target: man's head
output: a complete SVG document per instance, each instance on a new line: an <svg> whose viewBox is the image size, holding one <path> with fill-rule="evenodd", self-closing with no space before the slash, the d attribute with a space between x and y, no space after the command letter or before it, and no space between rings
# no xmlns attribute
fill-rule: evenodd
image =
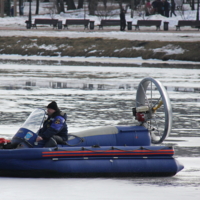
<svg viewBox="0 0 200 200"><path fill-rule="evenodd" d="M52 113L54 113L59 110L59 109L56 102L54 101L52 101L49 105L48 103L47 110L47 114L50 116L54 114Z"/></svg>

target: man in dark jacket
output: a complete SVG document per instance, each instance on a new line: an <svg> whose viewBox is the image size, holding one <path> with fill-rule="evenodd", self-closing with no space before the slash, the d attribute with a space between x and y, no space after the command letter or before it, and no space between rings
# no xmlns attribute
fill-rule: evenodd
<svg viewBox="0 0 200 200"><path fill-rule="evenodd" d="M36 140L37 143L38 141L38 146L51 147L55 146L58 144L64 144L68 139L68 130L66 122L66 115L61 112L58 107L56 102L54 101L52 101L47 107L47 113L48 117L47 120L44 121L43 126L44 127L39 130L38 136Z"/></svg>
<svg viewBox="0 0 200 200"><path fill-rule="evenodd" d="M170 4L169 3L167 0L163 0L164 16L167 17L169 17Z"/></svg>
<svg viewBox="0 0 200 200"><path fill-rule="evenodd" d="M158 10L158 4L157 0L154 0L151 5L152 5L153 9L153 14L156 14Z"/></svg>
<svg viewBox="0 0 200 200"><path fill-rule="evenodd" d="M121 9L120 18L120 29L121 31L125 31L126 25L125 11L124 9Z"/></svg>
<svg viewBox="0 0 200 200"><path fill-rule="evenodd" d="M161 15L164 15L163 2L164 1L158 0L157 1L157 13Z"/></svg>

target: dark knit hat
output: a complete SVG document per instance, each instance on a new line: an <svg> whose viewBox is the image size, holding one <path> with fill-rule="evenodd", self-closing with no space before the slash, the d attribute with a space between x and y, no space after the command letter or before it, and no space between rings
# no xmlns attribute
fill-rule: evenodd
<svg viewBox="0 0 200 200"><path fill-rule="evenodd" d="M48 104L47 108L48 108L52 109L56 111L59 110L56 102L54 101L53 101L49 104Z"/></svg>

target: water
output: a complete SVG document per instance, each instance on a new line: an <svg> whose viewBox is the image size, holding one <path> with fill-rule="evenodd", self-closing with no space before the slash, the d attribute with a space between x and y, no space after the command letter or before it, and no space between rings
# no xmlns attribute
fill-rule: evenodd
<svg viewBox="0 0 200 200"><path fill-rule="evenodd" d="M1 116L0 133L0 137L11 138L22 124L29 114L36 108L45 108L47 104L53 100L57 101L60 108L68 113L68 120L69 132L72 132L98 126L113 125L136 125L137 123L133 118L131 109L135 106L135 100L138 83L145 77L151 77L160 80L166 88L170 97L173 109L173 123L171 136L163 143L166 145L173 145L179 161L183 163L185 168L174 177L160 178L117 178L107 179L103 178L93 179L42 179L0 178L1 188L1 196L5 199L12 199L15 197L22 199L54 199L59 196L59 199L66 199L66 197L73 199L133 199L135 196L138 199L167 199L176 197L178 199L187 199L192 196L192 200L200 196L200 143L199 122L200 94L199 84L200 70L196 69L186 69L126 67L96 67L40 65L18 65L2 64L0 67L0 99L1 105L0 110Z"/></svg>

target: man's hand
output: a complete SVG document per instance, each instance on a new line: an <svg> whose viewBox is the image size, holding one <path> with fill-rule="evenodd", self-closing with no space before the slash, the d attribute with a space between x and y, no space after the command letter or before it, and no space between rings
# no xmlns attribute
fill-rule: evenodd
<svg viewBox="0 0 200 200"><path fill-rule="evenodd" d="M43 138L39 136L36 138L36 142L38 142L42 140L43 140Z"/></svg>

